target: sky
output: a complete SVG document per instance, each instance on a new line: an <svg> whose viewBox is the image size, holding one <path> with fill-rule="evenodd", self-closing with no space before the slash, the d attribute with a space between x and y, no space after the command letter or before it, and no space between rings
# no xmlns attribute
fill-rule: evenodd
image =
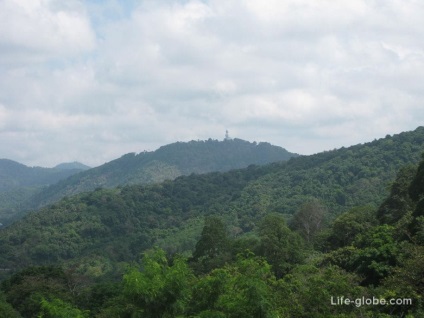
<svg viewBox="0 0 424 318"><path fill-rule="evenodd" d="M300 154L310 154L365 142L416 128L424 123L424 2L420 0L207 0L120 0L0 0L0 158L8 158L30 166L50 167L62 162L78 161L91 166L97 166L129 152L152 151L163 145L179 141L223 139L227 129L231 137L252 141L266 141Z"/></svg>

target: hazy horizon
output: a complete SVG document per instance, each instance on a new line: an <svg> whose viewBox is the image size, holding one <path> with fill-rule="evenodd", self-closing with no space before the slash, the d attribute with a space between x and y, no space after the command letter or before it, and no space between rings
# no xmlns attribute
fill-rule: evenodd
<svg viewBox="0 0 424 318"><path fill-rule="evenodd" d="M125 153L120 154L116 157L114 157L109 160L99 164L95 165L90 165L80 160L76 159L72 159L56 163L50 166L44 165L32 165L9 158L0 158L3 159L7 159L15 161L30 167L34 167L53 168L60 164L67 163L75 163L75 162L83 164L89 166L90 168L94 168L113 160L118 159L123 156L129 153L134 153L138 154L145 151L149 152L153 152L159 149L160 147L175 143L181 142L200 141L206 141L210 139L214 140L223 141L225 137L220 139L216 138L198 139L196 140L192 139L184 141L179 140L172 142L168 144L161 145L154 149L147 149L130 151ZM335 149L339 149L343 147L348 148L348 147L370 142L383 138L385 138L388 134L377 137L370 140L366 140L366 141L355 144L347 145L342 145L342 146L329 149L325 149L312 153L300 153L290 150L283 146L269 143L274 146L277 146L283 148L289 152L294 153L300 155L311 155L326 151L330 151ZM270 143L266 140L244 140L252 143L255 142L259 143L264 142ZM234 137L230 135L230 139L243 139L236 136ZM394 134L389 134L389 135L393 136L399 133ZM417 128L421 126L415 127ZM410 130L412 131L416 129Z"/></svg>

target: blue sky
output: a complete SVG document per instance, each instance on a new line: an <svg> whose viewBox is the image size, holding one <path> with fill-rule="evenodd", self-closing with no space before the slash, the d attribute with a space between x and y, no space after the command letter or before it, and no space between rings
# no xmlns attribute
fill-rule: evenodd
<svg viewBox="0 0 424 318"><path fill-rule="evenodd" d="M93 166L109 161L129 152L152 150L171 142L213 138L223 139L227 128L231 136L253 141L267 141L297 153L308 154L369 141L386 135L414 129L423 123L424 115L422 83L424 79L424 3L417 0L334 1L326 0L266 0L155 1L1 0L0 5L0 156L29 165L53 166L61 162L77 160Z"/></svg>

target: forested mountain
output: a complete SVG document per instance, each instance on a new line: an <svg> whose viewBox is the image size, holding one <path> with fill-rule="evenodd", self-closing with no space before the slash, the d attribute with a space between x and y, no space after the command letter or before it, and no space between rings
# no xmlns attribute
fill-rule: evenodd
<svg viewBox="0 0 424 318"><path fill-rule="evenodd" d="M420 127L414 131L391 136L368 143L263 166L250 166L244 169L198 175L181 176L172 181L149 185L131 185L110 189L100 189L70 197L28 215L0 232L0 275L4 278L0 290L0 313L9 317L135 317L266 317L350 318L359 317L423 317L424 309L422 277L424 268L424 129ZM351 300L350 306L340 302L340 297ZM378 301L378 305L370 306L367 300ZM382 304L393 300L397 303Z"/></svg>
<svg viewBox="0 0 424 318"><path fill-rule="evenodd" d="M4 223L24 206L23 201L35 194L42 188L56 183L60 180L65 179L70 176L87 169L87 166L77 163L71 166L67 164L63 164L53 168L29 167L14 161L6 159L0 159L0 222ZM68 169L63 169L66 165Z"/></svg>
<svg viewBox="0 0 424 318"><path fill-rule="evenodd" d="M21 266L67 260L99 253L111 261L130 260L139 251L157 244L171 252L184 252L192 249L201 229L203 217L211 215L221 215L235 234L247 233L255 229L257 221L269 213L276 212L289 219L303 205L314 200L325 209L325 218L329 219L353 207L360 205L378 206L387 195L387 188L394 179L398 170L408 164L417 164L424 149L424 128L420 127L414 131L391 136L368 143L308 156L304 156L264 166L255 166L223 173L216 172L202 175L181 176L174 180L152 185L135 185L109 189L101 189L67 198L31 214L0 232L0 260L3 266L14 268Z"/></svg>
<svg viewBox="0 0 424 318"><path fill-rule="evenodd" d="M199 174L216 171L226 171L246 167L252 164L261 165L274 162L287 160L299 156L280 147L265 143L248 142L240 139L228 139L221 141L209 139L204 141L179 142L163 146L153 152L129 153L117 159L69 178L49 187L39 194L31 198L31 203L40 206L56 201L62 197L93 190L100 187L109 188L124 185L157 183L167 180L172 180L179 176L194 173Z"/></svg>
<svg viewBox="0 0 424 318"><path fill-rule="evenodd" d="M23 187L32 187L49 185L53 184L78 172L85 170L90 167L77 163L72 166L64 163L53 168L29 167L14 161L6 159L0 159L0 191L6 191L12 188ZM67 169L63 169L66 165Z"/></svg>
<svg viewBox="0 0 424 318"><path fill-rule="evenodd" d="M87 166L77 162L59 164L53 168L30 168L9 160L3 160L0 164L0 176L4 177L0 181L0 223L7 224L20 217L29 210L35 209L58 200L65 196L73 195L82 192L91 191L101 187L112 188L120 185L157 183L169 179L174 179L179 176L194 173L205 173L215 171L227 171L233 169L246 167L251 164L261 165L273 162L287 160L298 155L290 152L280 147L264 143L249 142L239 139L228 139L220 141L210 139L206 141L179 142L164 146L153 152L131 153L92 169Z"/></svg>

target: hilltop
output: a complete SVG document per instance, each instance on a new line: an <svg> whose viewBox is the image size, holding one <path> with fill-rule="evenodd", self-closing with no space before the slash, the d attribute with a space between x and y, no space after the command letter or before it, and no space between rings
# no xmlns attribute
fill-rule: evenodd
<svg viewBox="0 0 424 318"><path fill-rule="evenodd" d="M94 190L98 188L111 188L126 185L159 183L166 180L172 180L182 175L197 174L202 174L210 172L221 172L243 168L253 164L262 165L273 162L284 161L299 155L288 152L286 149L263 142L258 143L245 141L240 139L230 139L222 141L209 139L205 141L178 142L163 146L153 152L130 153L100 166L80 173L50 186L30 199L31 207L39 207L58 200L63 197Z"/></svg>

